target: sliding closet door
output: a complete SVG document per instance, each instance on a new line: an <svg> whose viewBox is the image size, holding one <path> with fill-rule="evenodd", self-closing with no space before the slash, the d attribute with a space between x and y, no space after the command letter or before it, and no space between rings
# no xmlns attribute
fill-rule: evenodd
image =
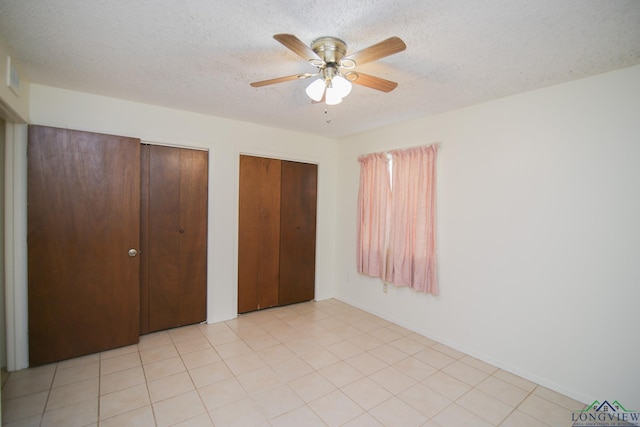
<svg viewBox="0 0 640 427"><path fill-rule="evenodd" d="M207 235L207 207L208 153L204 151L149 145L143 145L142 160L142 249L141 314L140 318L141 332L146 333L204 321L206 317Z"/></svg>
<svg viewBox="0 0 640 427"><path fill-rule="evenodd" d="M317 184L317 165L311 164L287 161L282 161L281 213L280 228L281 235L280 242L280 268L279 305L283 305L306 301L314 299L315 283L316 212Z"/></svg>
<svg viewBox="0 0 640 427"><path fill-rule="evenodd" d="M238 312L242 313L278 305L280 227L280 200L281 160L241 155L240 160L239 203L238 271Z"/></svg>
<svg viewBox="0 0 640 427"><path fill-rule="evenodd" d="M30 366L34 366L135 343L139 336L139 257L129 255L130 249L139 249L140 189L140 143L138 139L35 126L30 126L28 146L28 289Z"/></svg>

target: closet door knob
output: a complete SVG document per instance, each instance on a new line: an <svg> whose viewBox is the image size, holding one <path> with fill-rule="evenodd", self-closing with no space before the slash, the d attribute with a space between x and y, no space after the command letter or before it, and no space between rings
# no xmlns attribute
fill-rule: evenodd
<svg viewBox="0 0 640 427"><path fill-rule="evenodd" d="M138 253L138 251L137 250L132 248L133 249L129 249L128 254L131 257L135 257Z"/></svg>

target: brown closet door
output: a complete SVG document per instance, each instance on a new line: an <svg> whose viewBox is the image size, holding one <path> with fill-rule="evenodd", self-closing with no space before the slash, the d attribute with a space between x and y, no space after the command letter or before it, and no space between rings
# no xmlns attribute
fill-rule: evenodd
<svg viewBox="0 0 640 427"><path fill-rule="evenodd" d="M287 161L283 161L282 166L280 262L279 305L285 305L314 299L315 283L316 214L317 182L317 165Z"/></svg>
<svg viewBox="0 0 640 427"><path fill-rule="evenodd" d="M129 256L128 250L139 248L140 190L140 143L137 139L30 125L28 147L28 300L30 365L34 366L135 343L139 336L139 258Z"/></svg>
<svg viewBox="0 0 640 427"><path fill-rule="evenodd" d="M146 333L199 322L206 320L207 230L207 205L208 153L204 151L145 145L143 149L142 179L143 185L142 254L141 316L140 321L142 333Z"/></svg>
<svg viewBox="0 0 640 427"><path fill-rule="evenodd" d="M239 203L238 273L238 312L241 313L274 306L278 304L280 221L280 200L281 164L280 160L241 155L240 160Z"/></svg>

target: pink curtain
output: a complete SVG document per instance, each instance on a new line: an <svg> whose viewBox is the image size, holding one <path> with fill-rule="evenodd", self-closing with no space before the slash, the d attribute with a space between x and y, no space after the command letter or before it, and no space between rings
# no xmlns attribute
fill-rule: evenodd
<svg viewBox="0 0 640 427"><path fill-rule="evenodd" d="M435 145L404 150L398 150L387 153L375 153L360 158L361 167L358 214L358 271L363 274L378 277L397 286L408 286L420 292L439 294L436 270L435 237L435 185L436 173L435 166L437 149ZM390 186L389 174L388 154L392 157L392 177Z"/></svg>
<svg viewBox="0 0 640 427"><path fill-rule="evenodd" d="M408 286L418 291L435 294L439 292L436 273L435 240L435 164L437 148L434 144L429 146L390 152L393 160L392 194L389 250L391 267L387 273L387 280L398 286Z"/></svg>
<svg viewBox="0 0 640 427"><path fill-rule="evenodd" d="M361 166L360 175L360 182L358 202L358 210L357 265L359 273L371 276L384 278L386 273L388 224L389 214L388 208L390 199L390 180L387 155L383 153L375 153L358 158Z"/></svg>

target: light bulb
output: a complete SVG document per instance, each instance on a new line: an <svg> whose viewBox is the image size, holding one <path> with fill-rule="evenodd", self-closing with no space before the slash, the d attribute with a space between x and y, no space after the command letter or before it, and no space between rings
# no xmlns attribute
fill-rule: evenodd
<svg viewBox="0 0 640 427"><path fill-rule="evenodd" d="M320 101L323 96L325 88L325 81L322 79L317 79L309 85L306 89L307 94L312 100L316 101Z"/></svg>
<svg viewBox="0 0 640 427"><path fill-rule="evenodd" d="M336 90L338 95L342 98L346 97L350 92L352 88L352 84L348 80L341 76L336 75L332 79L332 87Z"/></svg>

